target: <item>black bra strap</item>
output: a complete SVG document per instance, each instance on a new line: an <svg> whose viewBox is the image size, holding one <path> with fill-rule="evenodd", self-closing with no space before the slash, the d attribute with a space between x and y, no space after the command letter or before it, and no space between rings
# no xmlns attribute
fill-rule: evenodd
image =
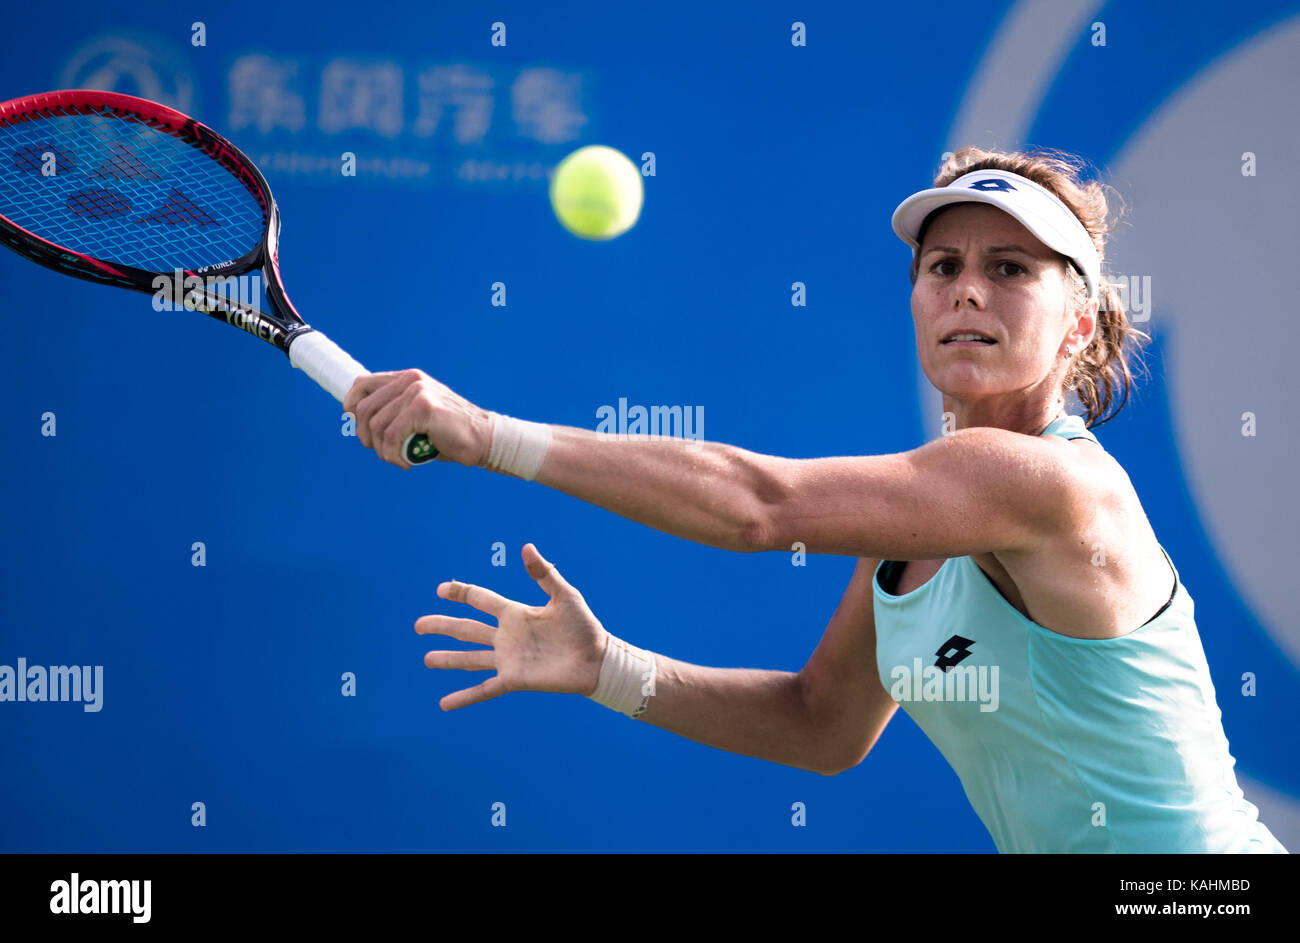
<svg viewBox="0 0 1300 943"><path fill-rule="evenodd" d="M887 560L882 562L879 578L879 584L884 591L891 595L899 595L896 591L905 564L900 561Z"/></svg>

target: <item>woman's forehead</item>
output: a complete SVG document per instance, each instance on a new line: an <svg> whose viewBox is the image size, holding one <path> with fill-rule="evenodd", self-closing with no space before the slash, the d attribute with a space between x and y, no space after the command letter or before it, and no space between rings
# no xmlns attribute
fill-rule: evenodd
<svg viewBox="0 0 1300 943"><path fill-rule="evenodd" d="M942 208L928 220L920 248L924 252L941 245L960 250L1015 246L1032 255L1050 257L1057 254L1045 245L1014 217L998 208L987 204L968 203Z"/></svg>

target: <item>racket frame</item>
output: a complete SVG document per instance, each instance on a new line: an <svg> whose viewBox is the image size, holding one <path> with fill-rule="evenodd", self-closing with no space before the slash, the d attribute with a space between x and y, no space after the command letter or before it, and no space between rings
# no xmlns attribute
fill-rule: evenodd
<svg viewBox="0 0 1300 943"><path fill-rule="evenodd" d="M275 346L341 401L346 390L338 391L340 373L367 373L364 368L303 320L287 295L280 274L278 258L280 211L264 176L250 159L223 136L189 116L157 102L113 92L79 89L44 93L0 103L0 127L45 117L111 113L119 119L140 123L196 147L231 173L250 193L262 209L263 225L261 240L241 257L193 269L156 272L94 258L42 238L0 213L0 242L27 258L57 272L89 281L156 295L159 277L174 280L178 274L199 279L203 288L177 291L185 307L239 328ZM239 276L260 271L271 314L224 292L210 291L207 279ZM291 349L294 341L313 332L329 345L333 369L323 375L296 361ZM402 452L412 466L432 460L438 453L422 434L409 437Z"/></svg>

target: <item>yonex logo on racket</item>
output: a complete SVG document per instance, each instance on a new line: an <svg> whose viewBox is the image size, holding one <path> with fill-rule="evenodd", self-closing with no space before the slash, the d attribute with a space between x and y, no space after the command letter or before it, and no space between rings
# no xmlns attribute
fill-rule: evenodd
<svg viewBox="0 0 1300 943"><path fill-rule="evenodd" d="M208 275L202 276L177 269L170 275L156 275L151 283L154 290L153 307L155 311L198 310L203 312L226 311L232 307L255 307L260 300L262 288L262 278L258 271L235 276ZM198 271L211 271L221 266L210 266ZM228 323L236 323L227 316Z"/></svg>
<svg viewBox="0 0 1300 943"><path fill-rule="evenodd" d="M241 260L233 259L222 262L200 267L194 270L197 274L204 275L208 273L219 272L236 266Z"/></svg>
<svg viewBox="0 0 1300 943"><path fill-rule="evenodd" d="M221 276L211 275L204 277L176 270L172 276L158 275L153 282L154 289L153 308L158 311L187 310L223 316L226 322L266 341L277 344L284 335L283 330L260 313L256 308L261 292L261 275L256 272L235 276Z"/></svg>
<svg viewBox="0 0 1300 943"><path fill-rule="evenodd" d="M254 313L237 309L231 309L226 312L226 322L239 328L261 339L276 343L278 339L284 332L261 316ZM195 310L204 310L199 307Z"/></svg>

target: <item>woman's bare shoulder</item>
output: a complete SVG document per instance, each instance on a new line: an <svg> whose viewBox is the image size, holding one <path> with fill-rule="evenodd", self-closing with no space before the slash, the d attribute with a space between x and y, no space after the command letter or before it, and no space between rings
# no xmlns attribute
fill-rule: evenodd
<svg viewBox="0 0 1300 943"><path fill-rule="evenodd" d="M1086 439L1067 440L1057 437L1057 448L1076 473L1070 476L1078 493L1069 498L1079 509L1073 527L1033 554L997 555L1029 611L1034 613L1039 624L1065 635L1086 638L1111 638L1126 634L1141 625L1167 600L1173 578L1132 482L1120 463L1093 441Z"/></svg>

